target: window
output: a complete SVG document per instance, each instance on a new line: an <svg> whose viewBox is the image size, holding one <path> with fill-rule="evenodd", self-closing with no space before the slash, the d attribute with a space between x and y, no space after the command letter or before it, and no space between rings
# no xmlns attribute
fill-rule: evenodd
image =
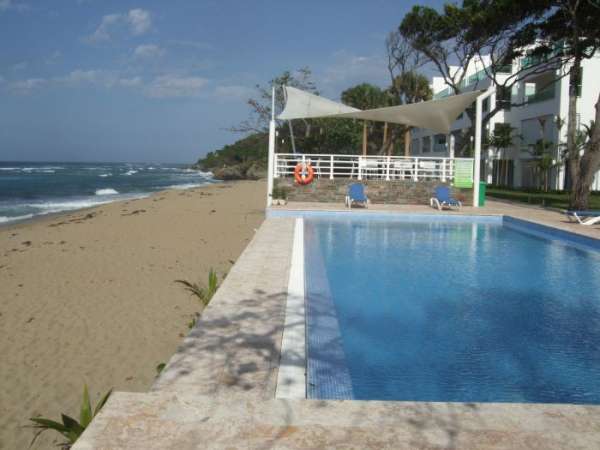
<svg viewBox="0 0 600 450"><path fill-rule="evenodd" d="M489 97L485 99L484 99L482 103L482 111L485 112L489 112L490 108L490 102Z"/></svg>
<svg viewBox="0 0 600 450"><path fill-rule="evenodd" d="M423 138L423 140L422 153L426 153L431 151L431 137L429 136L427 136Z"/></svg>
<svg viewBox="0 0 600 450"><path fill-rule="evenodd" d="M498 86L496 95L496 99L497 103L501 106L503 110L511 110L511 91L503 86Z"/></svg>
<svg viewBox="0 0 600 450"><path fill-rule="evenodd" d="M434 138L434 146L433 151L436 152L445 152L446 150L446 135L442 134L436 134Z"/></svg>
<svg viewBox="0 0 600 450"><path fill-rule="evenodd" d="M411 145L411 154L415 155L420 153L420 139L418 138L416 138L412 140Z"/></svg>

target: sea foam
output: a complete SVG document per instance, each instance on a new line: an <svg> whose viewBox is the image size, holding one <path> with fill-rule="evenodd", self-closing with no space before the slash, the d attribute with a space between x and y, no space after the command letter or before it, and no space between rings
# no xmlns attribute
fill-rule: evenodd
<svg viewBox="0 0 600 450"><path fill-rule="evenodd" d="M26 214L28 215L14 216L0 216L0 223L6 223L16 221L29 219L33 217L33 214Z"/></svg>
<svg viewBox="0 0 600 450"><path fill-rule="evenodd" d="M181 184L168 186L163 189L167 189L184 190L199 187L204 185L207 183L189 183L187 184Z"/></svg>
<svg viewBox="0 0 600 450"><path fill-rule="evenodd" d="M105 188L103 189L98 189L95 191L95 195L100 195L98 196L107 195L115 195L120 193L114 189L110 188Z"/></svg>

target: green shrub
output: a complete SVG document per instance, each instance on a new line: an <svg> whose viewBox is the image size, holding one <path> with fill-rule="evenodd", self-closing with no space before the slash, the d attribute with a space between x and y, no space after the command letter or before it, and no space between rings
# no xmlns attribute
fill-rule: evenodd
<svg viewBox="0 0 600 450"><path fill-rule="evenodd" d="M84 385L83 396L80 411L80 416L79 421L65 414L61 414L62 423L48 419L39 417L29 418L35 424L31 427L38 430L33 439L30 445L31 446L42 432L49 430L53 430L59 433L68 440L60 445L67 450L74 444L94 418L100 411L112 393L112 389L105 394L92 411L87 385Z"/></svg>
<svg viewBox="0 0 600 450"><path fill-rule="evenodd" d="M175 282L180 284L184 286L184 289L194 296L198 298L204 306L207 306L212 298L216 292L218 287L218 280L216 272L211 268L208 275L208 282L207 287L202 287L195 283L190 282L186 280L175 280Z"/></svg>

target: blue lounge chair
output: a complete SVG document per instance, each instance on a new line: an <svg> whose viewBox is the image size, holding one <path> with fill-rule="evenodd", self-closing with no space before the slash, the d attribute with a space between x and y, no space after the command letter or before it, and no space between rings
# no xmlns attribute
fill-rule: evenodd
<svg viewBox="0 0 600 450"><path fill-rule="evenodd" d="M434 192L434 196L430 198L430 207L437 207L438 210L441 210L446 207L451 209L454 205L460 209L462 205L460 201L452 197L450 192L450 188L446 186L437 186Z"/></svg>
<svg viewBox="0 0 600 450"><path fill-rule="evenodd" d="M569 220L575 219L579 224L584 225L593 225L600 222L600 211L596 210L589 210L585 211L577 210L569 210L565 212Z"/></svg>
<svg viewBox="0 0 600 450"><path fill-rule="evenodd" d="M364 185L360 183L356 183L349 185L345 201L346 207L351 208L353 204L360 204L366 208L368 203L368 199L364 191Z"/></svg>

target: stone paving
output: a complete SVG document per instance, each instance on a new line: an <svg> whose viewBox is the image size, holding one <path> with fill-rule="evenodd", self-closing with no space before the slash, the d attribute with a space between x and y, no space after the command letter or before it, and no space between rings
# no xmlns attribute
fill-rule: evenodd
<svg viewBox="0 0 600 450"><path fill-rule="evenodd" d="M73 448L78 449L138 448L142 449L251 448L454 449L579 449L600 448L600 407L565 405L294 400L276 399L275 395L294 230L294 218L270 218L265 221L234 266L195 327L185 339L149 393L115 393ZM567 224L557 212L490 201L484 209L463 208L463 214L505 214L600 238L600 229ZM441 214L429 208L416 206L397 207L373 206L369 210ZM319 204L288 204L287 209L323 209ZM327 209L338 209L336 205L327 205Z"/></svg>

